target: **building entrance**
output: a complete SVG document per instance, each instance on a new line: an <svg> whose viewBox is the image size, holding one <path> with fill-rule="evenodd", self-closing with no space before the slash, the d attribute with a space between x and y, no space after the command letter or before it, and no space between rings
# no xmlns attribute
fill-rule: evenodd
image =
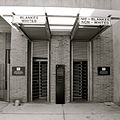
<svg viewBox="0 0 120 120"><path fill-rule="evenodd" d="M87 70L88 72L87 67L87 61L74 61L73 64L73 100L74 102L87 101L88 99L88 77Z"/></svg>
<svg viewBox="0 0 120 120"><path fill-rule="evenodd" d="M33 70L32 85L32 100L35 102L47 102L47 62L46 60L36 59L34 57L33 62Z"/></svg>

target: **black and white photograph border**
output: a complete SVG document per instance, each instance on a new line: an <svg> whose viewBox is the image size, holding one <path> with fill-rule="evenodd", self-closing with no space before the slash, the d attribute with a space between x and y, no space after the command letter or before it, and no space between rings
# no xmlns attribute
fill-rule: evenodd
<svg viewBox="0 0 120 120"><path fill-rule="evenodd" d="M119 50L120 46L120 0L46 0L48 1L40 0L0 0L0 120L120 120L120 54Z"/></svg>

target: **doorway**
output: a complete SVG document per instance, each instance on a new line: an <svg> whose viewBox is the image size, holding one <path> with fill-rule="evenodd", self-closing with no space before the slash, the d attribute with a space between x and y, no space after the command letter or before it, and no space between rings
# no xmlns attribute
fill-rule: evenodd
<svg viewBox="0 0 120 120"><path fill-rule="evenodd" d="M73 101L75 102L79 102L83 101L83 102L88 100L88 75L87 70L88 72L87 67L87 61L73 61Z"/></svg>
<svg viewBox="0 0 120 120"><path fill-rule="evenodd" d="M32 101L35 102L47 102L47 76L48 78L47 73L47 60L45 60L37 58L33 58L33 67L32 82Z"/></svg>

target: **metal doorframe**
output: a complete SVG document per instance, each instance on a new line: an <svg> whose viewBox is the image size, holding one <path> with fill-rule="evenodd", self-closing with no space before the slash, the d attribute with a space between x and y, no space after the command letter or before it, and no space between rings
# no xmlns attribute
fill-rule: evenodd
<svg viewBox="0 0 120 120"><path fill-rule="evenodd" d="M38 60L41 62L42 61L47 61L47 102L50 102L50 70L49 72L50 68L50 54L49 53L50 49L49 51L50 47L50 43L48 40L48 58L46 59L47 60L43 59ZM31 103L33 101L32 98L33 97L32 94L32 84L33 76L32 78L33 72L33 40L31 43Z"/></svg>
<svg viewBox="0 0 120 120"><path fill-rule="evenodd" d="M33 89L32 88L32 84L33 76L32 78L33 74L33 42L31 42L31 103L33 101L32 98L33 98L32 93Z"/></svg>
<svg viewBox="0 0 120 120"><path fill-rule="evenodd" d="M87 63L87 67L88 71L87 69L88 74L87 72L88 76L88 102L91 102L92 100L92 88L93 90L92 86L93 88L92 81L92 45L91 40L89 43L88 41L87 48L87 52L88 56L87 54L87 59L83 59L85 60L81 59L78 60L81 61L79 60L84 61L86 60L88 64ZM71 41L71 97L70 98L72 103L73 101L73 60L74 62L73 57L73 42L75 41Z"/></svg>
<svg viewBox="0 0 120 120"><path fill-rule="evenodd" d="M38 64L38 76L39 80L38 81L42 79L40 79L41 73L41 68L42 62L46 62L47 64L45 65L48 65L48 60L47 59L35 58L37 57L34 58L33 56L33 65L34 67L34 62L37 62ZM41 83L39 81L38 85L39 83L39 88L38 88L40 92L40 85ZM33 77L32 79L32 85L33 85ZM32 96L32 98L33 103L34 101ZM46 102L49 100L47 99L45 101ZM45 68L48 69L48 66ZM32 90L33 90L33 86L32 86ZM45 79L46 80L49 80L47 79L49 78ZM48 85L48 81L47 82ZM33 95L33 91L32 92ZM47 96L45 97L47 98ZM47 86L47 85L46 84L46 86ZM48 90L47 89L47 91L48 91ZM39 98L39 100L40 100L40 99Z"/></svg>
<svg viewBox="0 0 120 120"><path fill-rule="evenodd" d="M88 74L89 76L88 65L89 67L88 63L88 59L80 59L78 60L73 60L73 62L85 62L83 61L87 62L87 98L86 103L88 101L89 103L89 79ZM73 85L72 88L73 90ZM73 73L74 73L74 72L73 71ZM74 75L73 74L73 76L74 76ZM73 100L73 102L74 102L74 101Z"/></svg>
<svg viewBox="0 0 120 120"><path fill-rule="evenodd" d="M87 46L88 52L88 101L91 102L92 102L93 90L92 91L93 87L92 76L92 42L90 42L92 41L88 42L88 48Z"/></svg>
<svg viewBox="0 0 120 120"><path fill-rule="evenodd" d="M71 102L73 102L73 41L71 41Z"/></svg>
<svg viewBox="0 0 120 120"><path fill-rule="evenodd" d="M50 53L49 55L50 47L50 42L48 40L48 53L47 66L47 102L50 102Z"/></svg>

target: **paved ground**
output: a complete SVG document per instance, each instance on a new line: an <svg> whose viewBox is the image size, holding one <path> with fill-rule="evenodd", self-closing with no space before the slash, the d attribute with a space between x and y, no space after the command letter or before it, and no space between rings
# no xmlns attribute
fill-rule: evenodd
<svg viewBox="0 0 120 120"><path fill-rule="evenodd" d="M0 120L120 120L120 107L114 104L95 103L90 103L72 104L59 105L53 104L23 104L20 106L13 106L13 104L9 104L4 102L0 102Z"/></svg>

